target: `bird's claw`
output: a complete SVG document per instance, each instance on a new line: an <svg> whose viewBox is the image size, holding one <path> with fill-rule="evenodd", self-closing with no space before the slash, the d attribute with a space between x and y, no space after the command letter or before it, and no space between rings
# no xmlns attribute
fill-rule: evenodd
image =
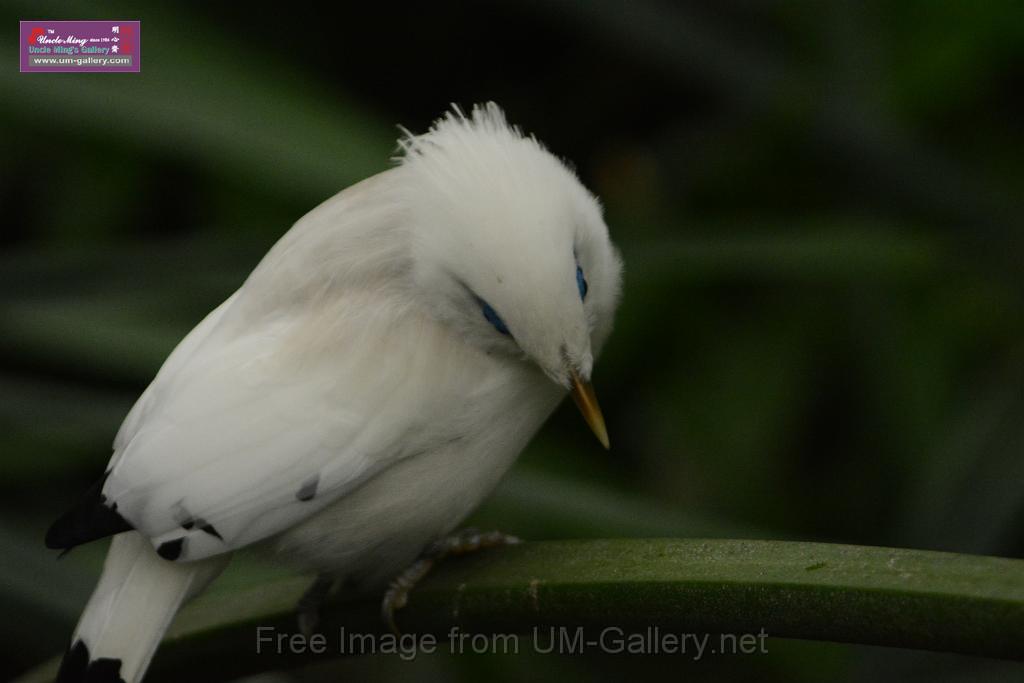
<svg viewBox="0 0 1024 683"><path fill-rule="evenodd" d="M514 545L522 542L520 538L497 531L491 531L482 533L475 529L469 528L443 538L429 546L422 556L395 578L390 584L382 600L381 611L382 618L394 635L401 636L395 620L395 613L407 605L409 595L414 587L425 577L436 563L449 556L466 554L480 550L505 545Z"/></svg>
<svg viewBox="0 0 1024 683"><path fill-rule="evenodd" d="M412 589L430 570L436 559L432 557L421 557L391 582L383 598L381 609L382 618L388 625L393 634L397 636L401 635L395 620L395 612L407 605L409 593Z"/></svg>
<svg viewBox="0 0 1024 683"><path fill-rule="evenodd" d="M318 631L320 623L320 611L322 606L327 599L336 581L334 576L327 574L320 574L299 600L297 607L297 621L300 632L308 639Z"/></svg>

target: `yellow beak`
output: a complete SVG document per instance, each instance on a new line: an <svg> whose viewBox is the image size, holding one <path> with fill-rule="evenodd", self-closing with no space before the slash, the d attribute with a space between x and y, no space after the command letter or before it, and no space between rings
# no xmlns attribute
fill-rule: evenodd
<svg viewBox="0 0 1024 683"><path fill-rule="evenodd" d="M611 447L604 419L592 386L589 382L582 380L576 372L572 371L570 376L571 382L571 393L574 400L585 420L599 441L607 450Z"/></svg>

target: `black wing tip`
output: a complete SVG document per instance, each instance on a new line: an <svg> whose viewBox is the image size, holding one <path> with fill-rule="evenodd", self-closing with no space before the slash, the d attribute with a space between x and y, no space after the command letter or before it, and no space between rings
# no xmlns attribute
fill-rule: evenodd
<svg viewBox="0 0 1024 683"><path fill-rule="evenodd" d="M77 505L54 522L48 530L45 537L46 548L68 550L78 545L126 531L134 528L116 509L116 503L108 506L102 489L110 473L109 470L100 480L89 489Z"/></svg>
<svg viewBox="0 0 1024 683"><path fill-rule="evenodd" d="M183 551L185 538L181 537L173 540L164 542L159 545L156 550L159 556L169 561L175 561L180 557Z"/></svg>

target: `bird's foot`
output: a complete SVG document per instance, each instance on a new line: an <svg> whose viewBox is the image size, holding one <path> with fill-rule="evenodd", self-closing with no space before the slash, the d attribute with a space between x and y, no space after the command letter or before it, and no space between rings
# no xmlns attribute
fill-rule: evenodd
<svg viewBox="0 0 1024 683"><path fill-rule="evenodd" d="M297 606L297 618L299 630L307 639L317 632L320 622L320 612L336 582L336 577L330 574L323 573L318 575L314 582L301 597Z"/></svg>
<svg viewBox="0 0 1024 683"><path fill-rule="evenodd" d="M390 584L383 598L381 609L382 618L396 636L401 634L395 622L395 613L407 604L409 594L416 585L426 576L436 563L447 557L461 555L493 547L518 544L522 541L517 537L497 531L481 532L475 529L470 528L455 533L437 541L429 546L422 556L395 578Z"/></svg>

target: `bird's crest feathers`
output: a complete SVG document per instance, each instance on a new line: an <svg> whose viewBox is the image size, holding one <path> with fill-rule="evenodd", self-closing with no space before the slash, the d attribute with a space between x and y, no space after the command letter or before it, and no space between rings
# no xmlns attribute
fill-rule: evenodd
<svg viewBox="0 0 1024 683"><path fill-rule="evenodd" d="M503 110L494 102L474 105L468 117L458 104L453 103L450 110L437 119L426 133L419 135L414 134L403 126L398 126L403 135L398 141L400 154L394 158L398 163L403 163L428 151L432 147L437 147L456 142L470 142L475 136L484 135L509 141L527 141L539 150L543 150L544 146L532 135L525 135L519 127L509 123Z"/></svg>

